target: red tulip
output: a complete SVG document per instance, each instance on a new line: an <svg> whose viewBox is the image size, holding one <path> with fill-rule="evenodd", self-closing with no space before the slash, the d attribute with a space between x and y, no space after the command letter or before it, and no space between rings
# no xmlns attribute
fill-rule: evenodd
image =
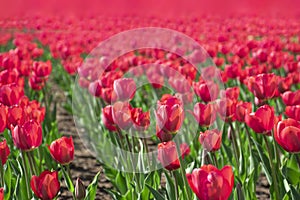
<svg viewBox="0 0 300 200"><path fill-rule="evenodd" d="M104 125L108 130L113 131L117 131L117 127L113 120L112 110L112 106L110 105L107 106L102 109L102 111L101 118Z"/></svg>
<svg viewBox="0 0 300 200"><path fill-rule="evenodd" d="M0 91L0 103L2 103L7 106L11 106L17 104L22 96L24 96L24 93L23 88L22 88L14 83L13 84L5 85L1 86Z"/></svg>
<svg viewBox="0 0 300 200"><path fill-rule="evenodd" d="M60 184L58 178L58 173L57 171L51 172L47 170L40 174L40 176L32 176L30 183L31 188L36 196L41 199L44 200L50 200L54 198L58 193L60 188Z"/></svg>
<svg viewBox="0 0 300 200"><path fill-rule="evenodd" d="M256 112L252 112L252 113L246 115L245 120L246 124L251 128L257 133L267 134L269 135L274 125L275 121L274 108L268 105L264 105L260 107L259 107Z"/></svg>
<svg viewBox="0 0 300 200"><path fill-rule="evenodd" d="M196 105L195 103L193 114L196 120L199 124L201 126L205 126L205 127L209 126L215 122L216 118L216 113L213 104L207 104L197 103Z"/></svg>
<svg viewBox="0 0 300 200"><path fill-rule="evenodd" d="M205 165L198 169L194 169L191 174L186 174L187 179L190 186L193 191L200 200L227 200L231 194L234 184L234 175L230 166L226 166L219 170L212 165Z"/></svg>
<svg viewBox="0 0 300 200"><path fill-rule="evenodd" d="M127 102L121 102L119 101L114 104L112 108L112 115L114 123L120 128L124 130L126 130L130 128L133 124L131 116L131 107L129 103Z"/></svg>
<svg viewBox="0 0 300 200"><path fill-rule="evenodd" d="M240 91L239 87L230 87L232 88L227 88L225 91L221 91L221 96L225 98L228 98L234 101L237 101L239 96Z"/></svg>
<svg viewBox="0 0 300 200"><path fill-rule="evenodd" d="M33 68L35 76L40 77L46 77L50 75L52 70L51 62L49 61L45 62L37 61L33 63Z"/></svg>
<svg viewBox="0 0 300 200"><path fill-rule="evenodd" d="M101 97L102 86L101 85L100 80L96 80L96 81L90 83L88 89L91 95L92 95L96 97Z"/></svg>
<svg viewBox="0 0 300 200"><path fill-rule="evenodd" d="M278 87L278 77L274 74L259 74L259 75L247 78L247 85L249 89L258 99L263 100L273 98L276 93L276 91Z"/></svg>
<svg viewBox="0 0 300 200"><path fill-rule="evenodd" d="M294 106L287 106L285 109L285 114L290 118L292 118L298 121L300 121L300 105L296 105Z"/></svg>
<svg viewBox="0 0 300 200"><path fill-rule="evenodd" d="M172 141L170 141L168 142L159 143L158 146L158 159L164 168L171 171L171 170L175 170L179 168L180 166L180 162L178 156L176 147L176 143ZM190 151L188 146L185 144L181 144L180 147L181 154L183 159L184 159L184 157L188 155Z"/></svg>
<svg viewBox="0 0 300 200"><path fill-rule="evenodd" d="M4 141L0 142L0 159L3 166L5 164L10 153L10 150L6 142L6 140L2 140Z"/></svg>
<svg viewBox="0 0 300 200"><path fill-rule="evenodd" d="M215 129L211 130L207 130L204 132L200 132L199 141L203 147L205 149L210 152L216 151L220 149L221 145L222 138L222 134L219 130Z"/></svg>
<svg viewBox="0 0 300 200"><path fill-rule="evenodd" d="M240 101L242 102L238 102L236 106L236 113L235 115L237 120L241 122L244 122L245 121L245 117L247 114L252 112L252 103L248 102L244 102Z"/></svg>
<svg viewBox="0 0 300 200"><path fill-rule="evenodd" d="M205 102L213 101L216 100L219 94L219 88L217 84L211 81L206 81L208 82L202 82L194 83L194 85L193 85L195 93Z"/></svg>
<svg viewBox="0 0 300 200"><path fill-rule="evenodd" d="M156 117L157 125L156 123L157 129L158 131L162 130L166 132L174 134L175 133L181 128L184 118L184 112L182 103L178 98L171 96L163 96L161 100L157 103Z"/></svg>
<svg viewBox="0 0 300 200"><path fill-rule="evenodd" d="M133 108L131 111L131 115L133 123L134 128L139 131L142 131L147 130L150 124L150 113L149 111L145 112L142 111L142 108Z"/></svg>
<svg viewBox="0 0 300 200"><path fill-rule="evenodd" d="M221 118L222 119L226 121L226 122L230 121L234 121L235 120L236 108L237 103L236 100L232 100L232 99L227 98L225 99L220 99L217 104L218 112Z"/></svg>
<svg viewBox="0 0 300 200"><path fill-rule="evenodd" d="M18 125L14 128L12 132L12 136L15 146L20 149L25 151L29 151L41 145L42 141L42 129L39 123L36 122L31 120L26 122L22 125Z"/></svg>
<svg viewBox="0 0 300 200"><path fill-rule="evenodd" d="M68 138L64 136L52 142L50 146L48 147L51 155L54 160L59 163L63 165L69 164L69 163L73 161L74 157L74 146L72 136L69 138Z"/></svg>
<svg viewBox="0 0 300 200"><path fill-rule="evenodd" d="M278 122L274 130L274 137L277 143L285 150L291 153L299 153L300 151L300 122L297 122L296 120L289 118L290 119L283 120Z"/></svg>
<svg viewBox="0 0 300 200"><path fill-rule="evenodd" d="M285 104L285 105L290 106L296 105L300 105L300 90L298 90L294 92L288 91L282 94L282 99Z"/></svg>
<svg viewBox="0 0 300 200"><path fill-rule="evenodd" d="M0 103L0 133L1 133L6 129L7 123L7 107L4 105Z"/></svg>
<svg viewBox="0 0 300 200"><path fill-rule="evenodd" d="M157 130L156 132L156 136L158 137L161 142L167 142L172 140L173 136L173 135L169 133L162 130Z"/></svg>
<svg viewBox="0 0 300 200"><path fill-rule="evenodd" d="M121 78L116 80L115 79L113 86L115 92L118 98L118 100L123 101L131 100L134 97L136 89L136 85L133 79L129 78Z"/></svg>
<svg viewBox="0 0 300 200"><path fill-rule="evenodd" d="M0 200L4 200L4 188L0 188Z"/></svg>

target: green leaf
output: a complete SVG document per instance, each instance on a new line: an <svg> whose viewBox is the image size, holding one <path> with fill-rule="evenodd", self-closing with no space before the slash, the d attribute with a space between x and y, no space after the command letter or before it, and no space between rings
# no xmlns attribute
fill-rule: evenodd
<svg viewBox="0 0 300 200"><path fill-rule="evenodd" d="M176 192L175 187L176 187L173 182L172 178L170 176L167 171L164 171L164 173L166 177L167 180L166 185L167 194L170 200L171 199L176 199Z"/></svg>
<svg viewBox="0 0 300 200"><path fill-rule="evenodd" d="M290 168L286 166L283 166L282 169L282 173L284 176L288 181L290 183L294 185L298 184L300 181L300 174L299 170L297 170Z"/></svg>
<svg viewBox="0 0 300 200"><path fill-rule="evenodd" d="M11 191L11 187L12 173L11 169L10 164L11 163L7 162L6 167L4 178L5 184L4 191L5 189L5 196L4 194L5 200L6 200L10 199Z"/></svg>
<svg viewBox="0 0 300 200"><path fill-rule="evenodd" d="M74 191L74 186L72 181L68 174L67 173L64 168L64 166L61 166L62 171L65 181L66 184L69 191L73 194L75 190Z"/></svg>
<svg viewBox="0 0 300 200"><path fill-rule="evenodd" d="M292 199L295 200L299 200L300 198L300 196L299 191L298 191L294 188L295 187L290 185Z"/></svg>
<svg viewBox="0 0 300 200"><path fill-rule="evenodd" d="M153 195L156 200L165 200L165 197L156 190L149 185L147 183L146 185L150 191Z"/></svg>
<svg viewBox="0 0 300 200"><path fill-rule="evenodd" d="M99 171L94 178L91 184L87 187L86 191L86 195L85 200L93 200L95 199L97 187L100 174L100 171Z"/></svg>
<svg viewBox="0 0 300 200"><path fill-rule="evenodd" d="M256 148L260 158L260 160L262 164L262 166L266 174L266 176L268 180L269 183L272 184L271 168L270 164L269 159L264 153L264 151L261 145L258 143L251 137L251 139L255 145Z"/></svg>
<svg viewBox="0 0 300 200"><path fill-rule="evenodd" d="M126 180L121 173L122 172L119 172L116 177L115 183L117 187L117 188L121 193L122 194L126 194L127 190L128 190L126 184L127 186L126 181Z"/></svg>

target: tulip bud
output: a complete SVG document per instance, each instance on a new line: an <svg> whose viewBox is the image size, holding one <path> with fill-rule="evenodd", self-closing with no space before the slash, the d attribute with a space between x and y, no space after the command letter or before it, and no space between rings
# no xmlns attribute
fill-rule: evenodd
<svg viewBox="0 0 300 200"><path fill-rule="evenodd" d="M81 200L85 198L86 193L85 188L80 178L77 178L75 186L75 196L77 200Z"/></svg>
<svg viewBox="0 0 300 200"><path fill-rule="evenodd" d="M48 147L51 155L54 160L63 165L69 164L69 163L73 161L74 157L74 146L72 137L68 138L64 136L52 142L50 146Z"/></svg>

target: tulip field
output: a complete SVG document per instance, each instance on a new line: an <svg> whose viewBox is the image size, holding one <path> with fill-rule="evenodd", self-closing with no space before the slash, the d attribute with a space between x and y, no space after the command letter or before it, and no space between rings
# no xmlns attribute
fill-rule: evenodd
<svg viewBox="0 0 300 200"><path fill-rule="evenodd" d="M58 15L29 13L0 19L0 200L60 199L89 200L97 199L138 200L228 200L251 200L255 199L300 200L300 17L264 16L249 14L223 17L205 14L167 17L126 15L115 16L105 15ZM97 163L96 167L87 161L78 161L77 153L84 151L75 141L76 137ZM69 133L65 134L58 128L62 118L57 109L62 109L73 120L63 126ZM103 178L110 186L106 189L99 183ZM266 183L261 193L263 180ZM89 177L85 172L93 172Z"/></svg>

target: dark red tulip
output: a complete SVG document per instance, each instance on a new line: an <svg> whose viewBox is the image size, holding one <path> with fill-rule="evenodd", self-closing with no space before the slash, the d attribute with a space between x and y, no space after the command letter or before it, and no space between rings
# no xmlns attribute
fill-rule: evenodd
<svg viewBox="0 0 300 200"><path fill-rule="evenodd" d="M192 190L200 200L227 200L231 194L234 184L234 175L231 166L226 166L219 170L215 166L211 165L205 165L198 169L194 169L191 174L186 174L187 179L190 186Z"/></svg>
<svg viewBox="0 0 300 200"><path fill-rule="evenodd" d="M282 99L285 104L285 105L290 106L296 105L300 105L300 90L298 90L294 92L288 91L283 93L282 95Z"/></svg>
<svg viewBox="0 0 300 200"><path fill-rule="evenodd" d="M300 122L297 121L293 119L289 118L290 119L283 120L278 122L274 130L274 137L277 143L285 150L291 153L299 153L300 151Z"/></svg>
<svg viewBox="0 0 300 200"><path fill-rule="evenodd" d="M6 140L2 140L4 141L0 142L0 159L3 166L6 162L10 153L10 150L7 144Z"/></svg>
<svg viewBox="0 0 300 200"><path fill-rule="evenodd" d="M222 133L218 130L216 129L212 129L214 130L207 130L204 132L200 132L199 141L204 149L205 149L209 152L211 152L219 150L221 146L222 137Z"/></svg>
<svg viewBox="0 0 300 200"><path fill-rule="evenodd" d="M252 112L252 103L248 102L244 102L240 101L242 102L238 102L236 106L236 113L235 115L237 120L241 122L244 122L245 120L246 113L247 114Z"/></svg>
<svg viewBox="0 0 300 200"><path fill-rule="evenodd" d="M159 143L158 146L158 159L164 168L165 168L170 171L178 169L180 167L180 163L176 147L176 143L172 141L170 141L168 142ZM188 145L184 144L181 144L180 147L182 157L184 160L184 157L188 155L190 151Z"/></svg>
<svg viewBox="0 0 300 200"><path fill-rule="evenodd" d="M249 89L258 99L263 100L273 98L276 93L276 91L278 88L278 77L274 74L259 74L259 75L247 78L247 85Z"/></svg>
<svg viewBox="0 0 300 200"><path fill-rule="evenodd" d="M5 85L1 86L0 91L0 103L1 103L7 106L11 106L17 104L22 96L24 96L24 93L23 88L22 88L14 83L13 84Z"/></svg>
<svg viewBox="0 0 300 200"><path fill-rule="evenodd" d="M7 112L7 107L4 105L0 103L0 133L1 133L6 129L7 125L7 114L8 110Z"/></svg>
<svg viewBox="0 0 300 200"><path fill-rule="evenodd" d="M41 145L42 141L42 129L39 123L31 120L26 122L22 125L18 125L14 128L12 132L12 136L15 146L20 149L25 151L29 151Z"/></svg>
<svg viewBox="0 0 300 200"><path fill-rule="evenodd" d="M119 101L115 103L114 104L112 107L112 112L113 122L121 129L126 130L130 128L133 124L131 116L131 107L129 103L127 102L121 102Z"/></svg>
<svg viewBox="0 0 300 200"><path fill-rule="evenodd" d="M251 128L257 133L267 134L269 135L274 125L275 121L274 108L268 105L264 105L260 107L259 107L256 112L253 112L246 115L245 120L246 124Z"/></svg>
<svg viewBox="0 0 300 200"><path fill-rule="evenodd" d="M131 78L121 78L116 80L115 79L113 86L115 92L118 98L118 100L123 101L131 100L134 96L136 91L136 86L135 81Z"/></svg>
<svg viewBox="0 0 300 200"><path fill-rule="evenodd" d="M174 134L181 128L184 118L184 112L182 103L178 98L171 96L163 96L161 100L157 102L156 119L156 123L157 129L158 131L162 130L166 132Z"/></svg>
<svg viewBox="0 0 300 200"><path fill-rule="evenodd" d="M289 90L290 90L291 86L293 83L293 78L290 76L286 76L288 77L280 77L279 80L278 87L278 91L281 93L283 93Z"/></svg>
<svg viewBox="0 0 300 200"><path fill-rule="evenodd" d="M117 127L113 120L113 116L112 111L113 113L112 109L113 109L111 105L107 105L109 106L104 107L102 110L101 118L104 125L108 130L113 131L117 131Z"/></svg>
<svg viewBox="0 0 300 200"><path fill-rule="evenodd" d="M60 188L60 184L58 178L58 172L56 171L51 172L47 170L40 174L40 176L32 176L30 183L31 188L36 196L41 199L44 200L51 200L55 198L58 193Z"/></svg>
<svg viewBox="0 0 300 200"><path fill-rule="evenodd" d="M215 122L216 118L216 113L213 104L207 104L197 103L196 105L195 103L193 114L196 120L199 124L201 126L205 126L205 127L209 126Z"/></svg>
<svg viewBox="0 0 300 200"><path fill-rule="evenodd" d="M211 81L206 81L208 82L202 82L194 83L193 86L195 92L204 102L208 102L216 100L219 94L219 88L217 84Z"/></svg>
<svg viewBox="0 0 300 200"><path fill-rule="evenodd" d="M300 121L300 105L296 105L294 106L287 106L285 109L285 114L290 118L292 118L298 121Z"/></svg>
<svg viewBox="0 0 300 200"><path fill-rule="evenodd" d="M157 130L156 132L156 136L158 137L161 142L167 142L172 140L173 136L173 134L171 134L162 130Z"/></svg>
<svg viewBox="0 0 300 200"><path fill-rule="evenodd" d="M134 128L139 131L142 131L147 130L150 124L150 113L149 111L145 112L142 111L142 108L133 108L131 111L131 115L133 123Z"/></svg>
<svg viewBox="0 0 300 200"><path fill-rule="evenodd" d="M73 161L74 157L74 146L72 137L68 138L64 136L52 142L50 146L48 147L51 155L54 160L59 163L63 165L69 164L69 163Z"/></svg>

